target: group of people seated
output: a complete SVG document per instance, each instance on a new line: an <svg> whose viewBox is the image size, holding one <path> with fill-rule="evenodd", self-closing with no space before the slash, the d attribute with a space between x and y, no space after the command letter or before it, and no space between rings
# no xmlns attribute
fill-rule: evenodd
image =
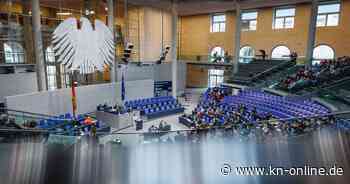
<svg viewBox="0 0 350 184"><path fill-rule="evenodd" d="M224 56L219 55L218 52L215 52L211 57L211 61L214 63L229 63L232 59L231 55L230 57L227 51L224 54Z"/></svg>
<svg viewBox="0 0 350 184"><path fill-rule="evenodd" d="M319 73L315 73L315 71L311 70L308 68L304 68L299 70L298 70L296 74L294 75L290 75L288 76L280 82L280 86L282 89L291 91L302 88L304 86L310 85L313 86L317 85L318 81Z"/></svg>
<svg viewBox="0 0 350 184"><path fill-rule="evenodd" d="M286 78L282 79L278 86L282 89L287 90L293 92L310 87L316 87L342 78L349 74L350 70L350 57L345 56L339 58L335 60L322 60L315 65L311 67L307 66L299 70L295 74L287 76Z"/></svg>
<svg viewBox="0 0 350 184"><path fill-rule="evenodd" d="M131 108L127 108L122 105L116 104L114 106L110 106L106 103L102 104L104 105L100 104L97 107L97 111L102 111L114 113L119 114L123 114L129 112L133 111L132 110Z"/></svg>
<svg viewBox="0 0 350 184"><path fill-rule="evenodd" d="M220 95L219 94L220 89L214 88L205 93L207 94L204 100L200 101L197 107L193 110L191 114L186 114L181 117L189 120L185 123L182 123L194 130L203 131L205 132L212 129L219 129L232 130L240 135L249 135L250 133L259 131L264 135L269 135L274 134L277 132L286 135L294 135L309 131L319 127L324 124L334 123L336 121L334 117L330 116L327 116L319 118L303 118L291 120L281 120L273 116L271 112L262 113L258 113L256 107L249 111L247 107L243 104L239 104L238 107L228 111L224 111L220 106L221 99L228 95L224 93ZM205 121L208 116L213 121Z"/></svg>
<svg viewBox="0 0 350 184"><path fill-rule="evenodd" d="M53 125L43 129L51 130L54 130L58 132L67 132L71 131L75 135L82 135L82 133L87 134L94 136L96 136L97 130L97 121L92 118L88 116L83 119L79 121L75 119L69 120L62 120L62 123L53 124ZM39 125L41 124L34 120L26 120L22 123L21 124L17 123L16 122L15 118L11 118L6 114L1 114L0 117L0 128L9 129L22 129L20 130L29 129L42 129Z"/></svg>
<svg viewBox="0 0 350 184"><path fill-rule="evenodd" d="M169 134L168 136L160 137L154 142L169 143L200 143L203 141L211 140L212 141L219 141L223 140L228 141L238 141L236 140L245 141L257 141L259 142L280 136L299 135L305 133L310 132L322 126L329 124L334 124L336 121L334 117L331 116L329 117L306 119L302 119L296 120L292 122L273 122L265 121L259 125L259 126L243 122L240 124L236 124L236 126L215 126L204 128L192 128L191 130L179 131L176 132L175 135Z"/></svg>
<svg viewBox="0 0 350 184"><path fill-rule="evenodd" d="M15 119L13 118L9 118L7 114L1 114L0 117L0 128L22 129L24 128L23 126L19 126L19 125L15 123ZM32 126L31 124L27 123L28 127ZM36 126L36 122L35 124L34 128Z"/></svg>
<svg viewBox="0 0 350 184"><path fill-rule="evenodd" d="M154 133L166 131L170 131L171 129L171 125L169 124L167 124L167 122L163 120L161 120L158 126L152 125L153 126L149 127L148 132L150 133Z"/></svg>

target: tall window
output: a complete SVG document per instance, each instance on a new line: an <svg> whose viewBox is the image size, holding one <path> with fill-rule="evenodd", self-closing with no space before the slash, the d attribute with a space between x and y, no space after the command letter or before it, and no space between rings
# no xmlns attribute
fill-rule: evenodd
<svg viewBox="0 0 350 184"><path fill-rule="evenodd" d="M225 32L226 22L226 18L225 14L216 14L211 16L211 32Z"/></svg>
<svg viewBox="0 0 350 184"><path fill-rule="evenodd" d="M339 22L340 9L340 5L339 3L336 3L332 4L327 4L319 5L318 8L317 23L317 27L336 26L338 26Z"/></svg>
<svg viewBox="0 0 350 184"><path fill-rule="evenodd" d="M54 65L47 65L47 76L48 90L55 90L57 88L56 73L56 66Z"/></svg>
<svg viewBox="0 0 350 184"><path fill-rule="evenodd" d="M55 56L52 46L48 46L50 47L47 47L45 54L45 58L47 63L55 63Z"/></svg>
<svg viewBox="0 0 350 184"><path fill-rule="evenodd" d="M213 62L219 62L223 61L224 57L224 49L221 47L215 47L211 50L210 57L210 61Z"/></svg>
<svg viewBox="0 0 350 184"><path fill-rule="evenodd" d="M255 55L255 51L252 47L248 46L245 46L240 49L240 53L239 62L244 63L250 63L253 59Z"/></svg>
<svg viewBox="0 0 350 184"><path fill-rule="evenodd" d="M46 68L47 80L48 86L48 90L53 90L57 88L56 72L56 68L55 57L53 50L51 46L50 46L46 48L45 54Z"/></svg>
<svg viewBox="0 0 350 184"><path fill-rule="evenodd" d="M24 50L22 46L19 43L15 42L7 42L5 43L4 44L5 62L6 63L24 63Z"/></svg>
<svg viewBox="0 0 350 184"><path fill-rule="evenodd" d="M295 8L279 8L275 10L274 19L274 23L273 28L276 29L286 29L293 28L294 26L294 20L295 12Z"/></svg>
<svg viewBox="0 0 350 184"><path fill-rule="evenodd" d="M216 87L221 85L224 81L224 70L216 69L209 69L208 72L208 77L209 75L208 80L209 78L208 83L208 87Z"/></svg>
<svg viewBox="0 0 350 184"><path fill-rule="evenodd" d="M255 10L254 12L248 12L242 13L241 18L241 27L242 31L253 31L257 29L257 18L258 14Z"/></svg>
<svg viewBox="0 0 350 184"><path fill-rule="evenodd" d="M288 58L291 53L289 48L285 46L279 46L275 47L272 51L271 56L272 59L279 59Z"/></svg>
<svg viewBox="0 0 350 184"><path fill-rule="evenodd" d="M316 47L315 47L313 51L313 62L311 63L316 64L318 64L321 60L328 59L333 59L335 58L335 54L333 49L327 45L320 45Z"/></svg>
<svg viewBox="0 0 350 184"><path fill-rule="evenodd" d="M64 87L70 87L71 83L70 82L70 77L69 70L67 70L61 63L61 86Z"/></svg>

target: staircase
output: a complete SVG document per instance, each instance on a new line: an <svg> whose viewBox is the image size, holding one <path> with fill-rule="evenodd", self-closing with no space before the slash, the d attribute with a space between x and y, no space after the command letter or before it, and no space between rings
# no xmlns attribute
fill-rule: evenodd
<svg viewBox="0 0 350 184"><path fill-rule="evenodd" d="M253 84L255 86L253 87L262 88L270 88L278 84L279 84L282 79L285 79L285 77L296 73L299 69L304 67L305 66L297 65L290 65L282 68L278 71L267 76L265 78L259 79Z"/></svg>
<svg viewBox="0 0 350 184"><path fill-rule="evenodd" d="M232 83L244 85L252 85L252 82L254 82L265 79L267 77L276 72L278 72L282 69L295 65L295 62L282 60L269 60L265 61L261 60L254 60L253 62L249 63L240 63L239 65L239 69L238 73L228 82Z"/></svg>

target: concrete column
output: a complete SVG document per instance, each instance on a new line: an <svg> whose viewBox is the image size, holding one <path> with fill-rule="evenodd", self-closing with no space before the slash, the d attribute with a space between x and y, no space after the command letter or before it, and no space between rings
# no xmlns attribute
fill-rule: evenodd
<svg viewBox="0 0 350 184"><path fill-rule="evenodd" d="M108 25L109 29L113 32L113 38L115 34L114 25L114 0L107 0L108 12ZM110 81L113 82L111 83L116 82L116 67L117 67L115 51L115 44L114 45L114 52L112 66L110 66L111 70L110 71ZM115 43L115 41L113 42Z"/></svg>
<svg viewBox="0 0 350 184"><path fill-rule="evenodd" d="M172 4L172 49L171 55L172 67L172 95L175 99L177 96L177 56L177 40L178 42L177 27L178 17L176 8L177 8L176 2L175 0Z"/></svg>
<svg viewBox="0 0 350 184"><path fill-rule="evenodd" d="M23 14L27 15L23 17L23 31L24 43L25 53L26 63L34 64L32 63L34 63L33 58L34 60L34 53L33 48L34 50L33 42L32 25L31 20L31 16L29 16L30 8L30 2L27 1L29 0L22 0L23 10Z"/></svg>
<svg viewBox="0 0 350 184"><path fill-rule="evenodd" d="M312 0L311 12L310 19L309 27L308 36L306 55L306 61L308 65L312 65L313 49L314 49L316 33L316 28L318 9L318 0Z"/></svg>
<svg viewBox="0 0 350 184"><path fill-rule="evenodd" d="M33 27L32 25L33 33L34 47L34 51L36 67L38 90L41 91L47 90L45 70L45 67L43 51L43 45L41 28L41 24L40 9L39 0L32 0L32 21Z"/></svg>
<svg viewBox="0 0 350 184"><path fill-rule="evenodd" d="M129 32L128 25L128 21L129 23L128 16L128 0L124 0L124 45L125 47L129 39L128 38L129 35L128 30Z"/></svg>
<svg viewBox="0 0 350 184"><path fill-rule="evenodd" d="M234 42L234 46L233 67L233 75L237 74L237 73L239 69L239 57L240 49L241 31L241 12L239 0L235 0L236 11L235 34L234 38L235 38Z"/></svg>

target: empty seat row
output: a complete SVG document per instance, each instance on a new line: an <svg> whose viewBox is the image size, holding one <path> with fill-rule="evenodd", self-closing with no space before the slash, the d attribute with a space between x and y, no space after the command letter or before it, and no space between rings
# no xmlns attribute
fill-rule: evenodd
<svg viewBox="0 0 350 184"><path fill-rule="evenodd" d="M310 100L303 100L283 97L256 90L247 90L241 91L238 95L234 96L226 96L222 102L222 108L229 109L229 107L223 105L225 104L237 107L238 104L242 104L249 109L256 108L258 112L270 112L274 116L278 118L306 117L323 114L326 114L330 112L329 109L317 103Z"/></svg>

